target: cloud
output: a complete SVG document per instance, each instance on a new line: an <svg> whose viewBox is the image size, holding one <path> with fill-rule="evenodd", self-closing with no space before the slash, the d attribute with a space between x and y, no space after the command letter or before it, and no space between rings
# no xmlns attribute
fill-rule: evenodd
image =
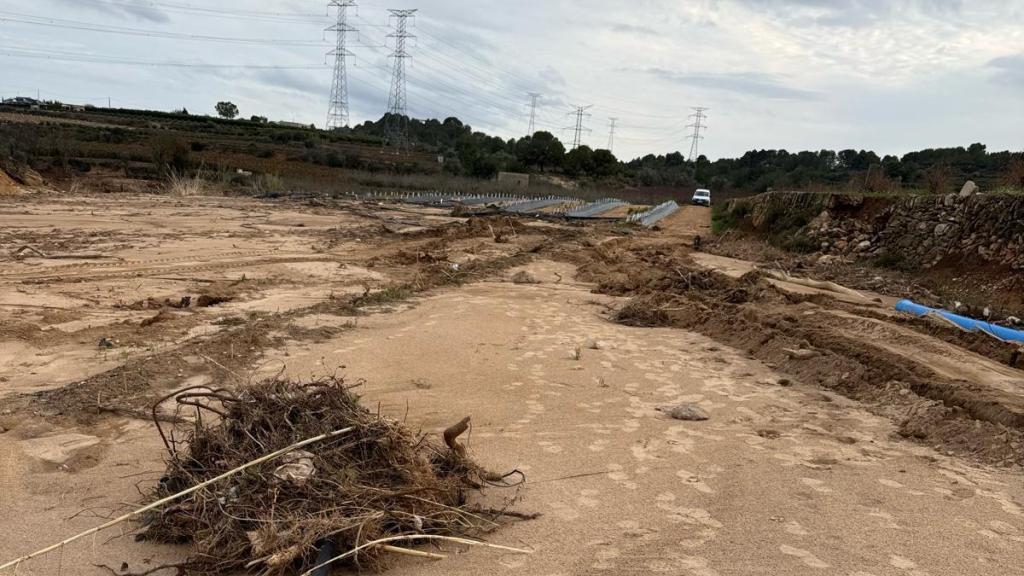
<svg viewBox="0 0 1024 576"><path fill-rule="evenodd" d="M538 72L538 75L543 82L541 83L550 90L552 86L566 86L566 81L563 75L555 68L549 65Z"/></svg>
<svg viewBox="0 0 1024 576"><path fill-rule="evenodd" d="M115 4L107 4L98 2L74 0L51 0L51 2L67 7L72 7L77 9L86 8L113 16L130 15L139 20L155 23L167 23L172 20L166 13L151 5L147 5L133 0L120 0Z"/></svg>
<svg viewBox="0 0 1024 576"><path fill-rule="evenodd" d="M261 71L256 75L257 81L280 88L288 89L300 92L316 94L321 93L330 88L326 74L315 72L301 72L277 69Z"/></svg>
<svg viewBox="0 0 1024 576"><path fill-rule="evenodd" d="M783 18L804 25L816 25L826 27L862 28L891 21L894 17L905 18L913 14L948 17L959 12L964 8L964 0L737 0L741 5L761 11L770 11Z"/></svg>
<svg viewBox="0 0 1024 576"><path fill-rule="evenodd" d="M626 34L630 34L646 36L659 36L660 34L653 27L623 23L615 23L610 25L610 29L615 32Z"/></svg>
<svg viewBox="0 0 1024 576"><path fill-rule="evenodd" d="M988 62L987 67L994 70L995 74L993 80L1000 84L1024 87L1024 53L1021 54L999 57Z"/></svg>
<svg viewBox="0 0 1024 576"><path fill-rule="evenodd" d="M644 72L667 81L683 85L732 92L752 97L760 97L785 100L816 100L821 97L818 93L801 89L784 86L777 78L767 74L748 72L724 73L686 73L676 72L659 68L647 68Z"/></svg>

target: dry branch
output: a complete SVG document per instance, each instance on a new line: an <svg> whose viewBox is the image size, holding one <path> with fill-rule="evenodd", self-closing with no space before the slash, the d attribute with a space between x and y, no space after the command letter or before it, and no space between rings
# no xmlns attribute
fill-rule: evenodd
<svg viewBox="0 0 1024 576"><path fill-rule="evenodd" d="M87 536L97 533L127 521L139 515L179 499L241 472L249 468L274 459L293 451L315 443L342 435L355 430L353 428L339 430L301 441L251 461L183 491L163 498L112 520L99 526L73 536L58 543L0 565L0 570L19 565L23 562L48 553Z"/></svg>

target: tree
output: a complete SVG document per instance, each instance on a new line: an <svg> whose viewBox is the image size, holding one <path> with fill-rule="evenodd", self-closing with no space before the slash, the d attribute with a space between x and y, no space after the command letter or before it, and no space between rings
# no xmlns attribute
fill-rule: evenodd
<svg viewBox="0 0 1024 576"><path fill-rule="evenodd" d="M593 173L595 169L594 151L587 146L579 146L566 154L563 164L564 171L571 177L576 177Z"/></svg>
<svg viewBox="0 0 1024 576"><path fill-rule="evenodd" d="M268 118L261 116L260 116L255 115L251 116L250 121L254 123L260 123L265 124L269 123Z"/></svg>
<svg viewBox="0 0 1024 576"><path fill-rule="evenodd" d="M1024 155L1020 155L1015 157L1011 160L1003 174L1002 180L1003 185L1019 190L1024 190Z"/></svg>
<svg viewBox="0 0 1024 576"><path fill-rule="evenodd" d="M233 103L224 101L225 102L218 102L215 108L219 116L226 119L233 119L237 117L239 113L238 107Z"/></svg>
<svg viewBox="0 0 1024 576"><path fill-rule="evenodd" d="M593 165L593 174L598 177L608 177L617 175L620 170L620 165L618 161L611 151L604 149L599 149L594 151L592 159Z"/></svg>
<svg viewBox="0 0 1024 576"><path fill-rule="evenodd" d="M535 167L542 171L546 169L561 166L565 153L565 147L552 133L544 131L540 131L529 137L525 137L517 142L515 148L516 157L526 166Z"/></svg>

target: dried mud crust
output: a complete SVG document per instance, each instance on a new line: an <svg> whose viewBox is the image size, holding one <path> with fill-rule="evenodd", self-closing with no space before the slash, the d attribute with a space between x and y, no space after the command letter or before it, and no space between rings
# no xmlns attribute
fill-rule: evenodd
<svg viewBox="0 0 1024 576"><path fill-rule="evenodd" d="M242 382L265 350L279 345L287 337L308 341L319 341L345 330L346 326L309 329L295 326L294 321L310 314L330 314L338 316L358 316L370 310L380 310L430 290L482 280L529 262L545 243L544 234L564 235L565 231L533 231L531 237L519 236L505 252L480 254L474 259L456 266L446 259L454 238L471 240L486 235L480 242L496 245L489 227L471 220L463 230L448 231L429 241L428 252L436 251L437 257L417 258L423 239L396 241L384 256L372 258L364 263L367 267L383 261L399 267L398 280L383 286L367 287L362 294L341 296L288 312L273 314L256 314L219 324L220 330L209 336L196 339L146 355L130 358L116 368L56 389L0 399L0 412L88 424L105 414L145 417L150 406L164 391L178 387L190 377L213 373ZM182 316L140 328L136 325L127 326L123 335L125 340L143 346L146 338L187 327L194 316L189 312L179 312ZM206 286L192 302L196 307L203 296L229 298L239 296L247 287L223 283ZM3 327L3 335L28 341L46 338L46 334L28 322ZM109 327L87 331L90 335L110 332ZM510 219L501 219L509 227ZM67 338L79 338L81 332Z"/></svg>
<svg viewBox="0 0 1024 576"><path fill-rule="evenodd" d="M596 283L601 293L633 298L615 313L614 320L632 326L670 326L694 331L740 349L806 383L833 390L860 401L899 424L900 435L995 464L1024 464L1024 399L1011 393L969 381L943 377L926 365L897 352L900 335L883 322L853 314L836 314L827 298L796 296L780 291L753 272L737 279L696 266L688 257L685 249L673 246L646 246L633 250L621 243L612 247L598 246L581 255L580 279ZM909 347L918 343L904 342Z"/></svg>

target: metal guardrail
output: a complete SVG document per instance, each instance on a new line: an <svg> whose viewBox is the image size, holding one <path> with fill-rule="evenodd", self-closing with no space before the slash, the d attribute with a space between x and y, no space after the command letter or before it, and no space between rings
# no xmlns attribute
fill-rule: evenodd
<svg viewBox="0 0 1024 576"><path fill-rule="evenodd" d="M590 218L599 217L600 214L620 206L624 206L628 203L612 198L605 198L585 205L567 212L567 216L574 218Z"/></svg>
<svg viewBox="0 0 1024 576"><path fill-rule="evenodd" d="M674 213L680 209L679 205L674 201L668 201L644 212L635 213L626 218L630 222L639 223L644 226L650 227L666 217Z"/></svg>

